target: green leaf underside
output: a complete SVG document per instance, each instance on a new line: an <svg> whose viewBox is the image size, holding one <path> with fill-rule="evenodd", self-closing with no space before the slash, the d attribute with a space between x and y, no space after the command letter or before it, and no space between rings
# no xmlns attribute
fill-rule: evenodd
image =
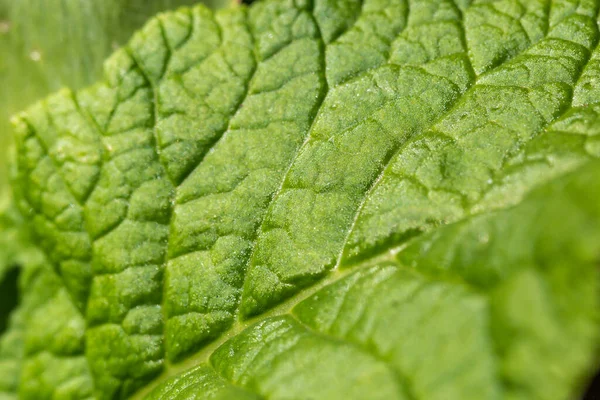
<svg viewBox="0 0 600 400"><path fill-rule="evenodd" d="M200 6L156 17L106 63L105 82L76 93L64 89L17 117L17 197L56 276L56 292L34 324L60 311L61 318L51 318L55 330L25 328L25 349L19 393L23 398L72 397L117 398L150 393L157 398L427 398L565 398L575 393L596 359L597 337L599 212L598 145L600 74L596 1L501 1L490 3L385 0L296 2L269 0L213 13ZM83 361L83 366L67 378L51 375Z"/></svg>

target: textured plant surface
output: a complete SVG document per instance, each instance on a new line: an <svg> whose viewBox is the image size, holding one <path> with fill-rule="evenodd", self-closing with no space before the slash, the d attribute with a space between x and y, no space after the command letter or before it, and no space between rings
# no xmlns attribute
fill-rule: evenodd
<svg viewBox="0 0 600 400"><path fill-rule="evenodd" d="M21 300L0 343L0 390L20 398L283 399L565 399L577 397L598 365L600 286L600 141L600 58L597 1L574 0L481 2L432 0L263 0L247 8L240 6L214 12L200 6L157 16L105 63L105 80L82 91L62 90L14 118L17 147L13 190L20 214L12 210L0 222L21 261Z"/></svg>
<svg viewBox="0 0 600 400"><path fill-rule="evenodd" d="M197 3L201 0L0 0L0 186L5 185L7 180L5 151L10 143L9 117L31 103L63 87L79 88L94 82L102 76L102 61L116 48L127 40L135 29L139 29L149 17L160 11ZM204 4L216 7L225 5L229 0L202 0Z"/></svg>

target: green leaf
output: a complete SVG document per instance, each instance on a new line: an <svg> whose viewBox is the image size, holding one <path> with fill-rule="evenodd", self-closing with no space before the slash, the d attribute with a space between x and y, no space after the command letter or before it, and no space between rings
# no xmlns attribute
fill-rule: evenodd
<svg viewBox="0 0 600 400"><path fill-rule="evenodd" d="M49 337L38 341L40 354L53 353L65 364L35 363L25 351L22 372L19 391L23 399L68 396L99 398L212 398L561 399L576 396L598 360L599 239L598 133L600 109L600 60L597 1L546 1L475 3L438 0L325 0L305 1L263 0L252 5L213 12L201 6L161 15L151 21L105 63L105 80L78 93L64 89L14 119L17 133L16 197L40 247L59 278L60 299L41 315L56 315L56 333L74 325L55 350ZM84 386L67 383L53 372L74 367ZM30 384L49 370L43 384ZM89 371L76 367L84 357ZM24 332L44 331L26 326Z"/></svg>
<svg viewBox="0 0 600 400"><path fill-rule="evenodd" d="M30 259L19 275L20 305L11 315L9 330L0 339L0 399L24 398L29 399L64 398L79 399L92 398L93 384L84 352L85 328L85 321L72 302L60 279L39 253L37 260Z"/></svg>
<svg viewBox="0 0 600 400"><path fill-rule="evenodd" d="M402 251L389 253L353 272L338 272L328 278L325 286L298 302L290 302L274 316L263 319L229 339L210 355L204 353L197 361L202 364L163 383L148 396L157 399L183 399L194 393L197 399L230 398L414 399L485 398L571 398L580 388L580 372L597 360L598 329L598 257L600 253L600 180L600 163L593 163L536 190L517 207L503 211L475 216L439 229L413 241Z"/></svg>
<svg viewBox="0 0 600 400"><path fill-rule="evenodd" d="M102 61L122 43L151 16L158 12L197 3L195 0L55 0L0 0L0 97L0 188L5 184L7 174L6 149L11 142L9 120L12 115L37 100L65 86L79 88L90 84L102 77ZM204 4L217 8L228 5L229 0L205 0Z"/></svg>
<svg viewBox="0 0 600 400"><path fill-rule="evenodd" d="M88 1L68 0L20 1L0 0L0 112L0 334L4 331L6 322L15 300L15 276L24 274L20 267L31 267L39 264L39 255L32 248L21 217L11 203L11 192L8 186L8 169L7 162L12 141L10 133L9 117L30 103L64 86L79 87L87 85L102 77L102 62L118 45L122 43L152 15L162 10L193 4L196 0L96 0ZM10 319L10 331L4 336L0 345L0 399L13 398L18 390L20 360L23 354L21 335L22 327L29 325L22 305ZM63 354L55 354L51 365L30 355L31 362L25 365L31 372L23 371L24 378L29 379L31 384L22 390L22 396L33 398L46 398L53 390L64 395L71 392L51 389L61 381L55 376L51 379L47 376L52 368L57 367L66 375L74 371L68 364L56 361ZM225 0L209 0L204 3L217 8L227 5ZM35 295L27 292L21 302L27 302L26 297ZM42 382L48 378L52 385Z"/></svg>

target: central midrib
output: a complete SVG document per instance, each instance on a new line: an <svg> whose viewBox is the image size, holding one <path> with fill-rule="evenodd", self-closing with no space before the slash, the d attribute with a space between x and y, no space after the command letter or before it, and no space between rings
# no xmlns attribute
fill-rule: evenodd
<svg viewBox="0 0 600 400"><path fill-rule="evenodd" d="M164 372L130 398L133 400L140 400L145 398L149 394L158 386L170 378L174 377L186 370L208 361L212 353L218 348L230 339L250 327L268 318L286 315L289 315L292 309L299 303L308 298L326 286L334 283L355 272L356 268L349 268L344 270L338 269L330 271L326 278L323 279L316 284L300 292L264 313L242 321L237 320L231 327L220 336L201 350L192 356L177 364L171 364L163 371ZM397 252L395 249L384 254L361 263L360 266L365 268L394 260Z"/></svg>

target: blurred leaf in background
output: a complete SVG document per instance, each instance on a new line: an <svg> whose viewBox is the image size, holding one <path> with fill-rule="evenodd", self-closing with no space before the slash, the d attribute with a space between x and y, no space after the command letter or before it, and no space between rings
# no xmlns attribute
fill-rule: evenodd
<svg viewBox="0 0 600 400"><path fill-rule="evenodd" d="M0 192L7 190L7 151L10 141L10 116L36 100L62 87L80 88L97 80L101 76L103 60L118 47L149 18L158 12L197 3L201 0L0 0ZM214 8L224 7L234 0L202 0L207 6Z"/></svg>

